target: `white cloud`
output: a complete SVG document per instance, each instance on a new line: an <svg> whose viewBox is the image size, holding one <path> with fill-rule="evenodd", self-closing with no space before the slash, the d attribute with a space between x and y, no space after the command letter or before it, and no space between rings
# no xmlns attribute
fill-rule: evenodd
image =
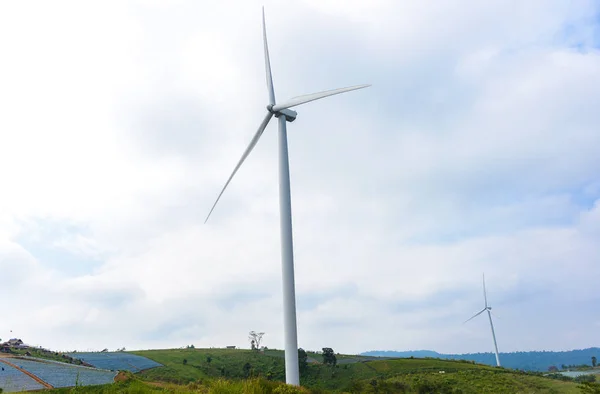
<svg viewBox="0 0 600 394"><path fill-rule="evenodd" d="M300 346L313 350L328 345L339 351L429 348L446 352L490 351L491 342L484 323L460 324L481 307L480 275L485 270L491 303L500 316L497 331L501 351L591 347L594 321L588 310L598 299L595 290L600 220L598 113L593 104L600 101L600 56L594 47L598 29L591 20L597 5L583 1L567 8L560 2L489 2L476 5L459 2L345 2L309 0L284 7L276 1L265 5L276 95L280 99L317 90L373 82L372 88L298 107L299 118L289 126ZM28 7L15 2L0 7L0 34L11 38L0 43L4 61L0 65L0 185L0 270L3 280L0 297L19 306L10 320L0 321L1 338L10 330L27 341L59 349L146 348L194 344L201 346L245 345L248 330L267 331L266 346L283 345L277 183L276 126L271 125L220 201L207 226L202 223L219 191L259 123L267 103L258 2L131 2L91 6L72 1ZM556 311L569 314L556 322ZM78 260L82 270L71 269Z"/></svg>

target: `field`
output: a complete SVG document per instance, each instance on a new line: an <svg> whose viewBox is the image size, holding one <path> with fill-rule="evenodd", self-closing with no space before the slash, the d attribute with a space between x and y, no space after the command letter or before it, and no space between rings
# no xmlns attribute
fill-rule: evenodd
<svg viewBox="0 0 600 394"><path fill-rule="evenodd" d="M302 388L296 388L288 386L280 382L269 381L262 379L252 379L241 381L233 381L221 379L214 380L200 384L179 385L171 384L159 384L146 382L131 378L111 385L64 389L56 389L48 391L48 393L57 394L78 393L118 394L129 393L135 394L144 393L173 393L177 394L194 393L219 394L235 394L239 393L258 394L310 394L309 390Z"/></svg>
<svg viewBox="0 0 600 394"><path fill-rule="evenodd" d="M327 366L320 363L310 363L301 375L301 384L314 391L361 392L430 392L475 393L580 393L576 383L560 381L533 374L476 364L470 362L434 359L379 359L362 356L338 356L339 364L335 367ZM266 379L284 381L284 372L283 351L267 350L264 354L247 350L213 349L174 349L172 350L155 350L135 352L136 354L150 358L164 365L164 367L143 371L138 375L145 380L184 384L220 378L234 380L241 380L247 377L259 376ZM309 353L309 360L321 361L321 355Z"/></svg>
<svg viewBox="0 0 600 394"><path fill-rule="evenodd" d="M36 390L45 388L43 385L37 382L32 378L13 367L9 365L1 363L1 365L4 369L0 375L0 388L2 388L7 392L12 392L22 390Z"/></svg>
<svg viewBox="0 0 600 394"><path fill-rule="evenodd" d="M111 371L76 365L45 359L37 359L32 357L15 356L0 358L0 365L4 368L0 372L0 388L7 392L41 389L47 387L69 387L79 385L83 386L90 385L99 385L112 383L116 373Z"/></svg>
<svg viewBox="0 0 600 394"><path fill-rule="evenodd" d="M274 357L247 350L219 349L174 349L172 350L154 350L134 352L132 353L154 360L164 365L164 367L142 371L139 375L146 379L172 383L185 384L201 379L221 377L231 379L240 379L259 374L274 380L285 380L283 357ZM251 367L243 369L247 362Z"/></svg>
<svg viewBox="0 0 600 394"><path fill-rule="evenodd" d="M482 365L471 362L425 358L381 359L366 356L336 355L339 363L335 367L323 364L321 355L308 352L308 363L301 373L301 389L294 388L283 383L285 377L283 351L279 350L256 351L228 349L185 349L154 350L110 353L72 353L92 364L102 365L106 368L126 370L119 373L112 384L96 385L88 378L84 387L65 387L75 385L70 381L58 382L47 367L35 372L65 388L57 388L47 391L53 393L79 392L84 393L139 393L143 392L196 393L410 393L507 393L516 394L523 393L578 394L582 392L576 383L543 377L540 373L528 373ZM24 367L34 370L30 360L24 360ZM65 364L72 369L92 369L84 367ZM31 390L42 387L32 385L23 388ZM114 376L116 372L104 370ZM49 361L41 364L58 364Z"/></svg>
<svg viewBox="0 0 600 394"><path fill-rule="evenodd" d="M291 387L279 382L270 381L263 379L252 378L247 380L234 380L214 379L186 385L164 384L142 381L131 377L126 380L111 385L101 386L92 386L69 389L56 389L49 392L54 393L143 393L150 392L173 393L204 393L208 394L235 393L260 394L307 394L311 393L318 394L332 392L327 390ZM518 394L541 393L582 393L572 383L567 387L544 385L533 383L505 382L505 386L496 386L500 382L487 380L482 384L469 378L466 382L456 381L434 381L422 379L410 386L403 382L391 381L380 381L375 385L370 382L355 386L347 392L354 393L453 393L497 393ZM589 390L590 394L599 392Z"/></svg>
<svg viewBox="0 0 600 394"><path fill-rule="evenodd" d="M161 366L161 364L147 358L124 352L80 352L76 353L67 353L68 356L84 361L94 367L113 371L126 370L124 371L138 372L147 369Z"/></svg>

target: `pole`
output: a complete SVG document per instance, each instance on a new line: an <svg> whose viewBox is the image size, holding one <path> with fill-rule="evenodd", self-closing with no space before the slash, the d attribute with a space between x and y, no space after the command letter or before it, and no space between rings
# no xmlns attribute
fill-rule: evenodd
<svg viewBox="0 0 600 394"><path fill-rule="evenodd" d="M487 311L490 323L492 333L495 349L495 355L498 368L499 367L501 366L500 363L498 349L495 334L493 325L490 310L489 312L489 308Z"/></svg>
<svg viewBox="0 0 600 394"><path fill-rule="evenodd" d="M285 334L285 361L286 383L299 386L299 373L295 295L294 272L292 226L290 181L287 136L285 115L281 114L278 118L279 124L279 186L280 208L281 251L282 263L283 295L284 328Z"/></svg>

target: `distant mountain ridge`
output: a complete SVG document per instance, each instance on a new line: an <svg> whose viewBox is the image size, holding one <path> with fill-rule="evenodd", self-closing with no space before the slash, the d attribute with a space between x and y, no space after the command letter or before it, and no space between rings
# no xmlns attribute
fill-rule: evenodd
<svg viewBox="0 0 600 394"><path fill-rule="evenodd" d="M593 356L600 360L600 348L596 347L591 348L570 350L571 351L532 351L522 352L500 353L500 362L503 367L532 371L548 371L549 366L555 366L560 369L562 365L591 365ZM399 358L415 357L419 358L430 357L444 359L461 359L474 361L478 363L490 365L496 365L494 354L492 352L486 353L444 354L429 350L416 350L414 351L371 351L360 353L364 356L385 357L401 357Z"/></svg>

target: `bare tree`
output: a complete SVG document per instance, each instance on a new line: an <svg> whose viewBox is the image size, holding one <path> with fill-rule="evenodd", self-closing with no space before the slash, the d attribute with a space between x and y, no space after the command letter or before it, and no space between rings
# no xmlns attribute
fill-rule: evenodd
<svg viewBox="0 0 600 394"><path fill-rule="evenodd" d="M250 331L248 339L251 341L251 346L253 350L259 350L260 348L260 343L262 339L262 338L265 333L263 332L258 333L254 331Z"/></svg>

